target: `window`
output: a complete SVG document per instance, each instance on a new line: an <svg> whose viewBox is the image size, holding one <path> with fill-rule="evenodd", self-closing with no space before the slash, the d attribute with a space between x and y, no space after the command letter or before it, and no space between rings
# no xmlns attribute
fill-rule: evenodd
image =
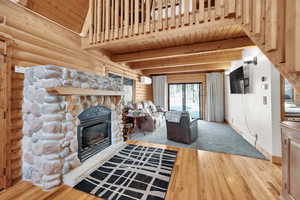
<svg viewBox="0 0 300 200"><path fill-rule="evenodd" d="M130 103L128 102L133 102L133 91L134 93L133 89L134 81L131 79L124 77L122 77L122 76L110 73L108 73L108 77L115 79L121 79L121 81L123 85L125 93L124 100L125 104Z"/></svg>
<svg viewBox="0 0 300 200"><path fill-rule="evenodd" d="M133 92L134 81L132 79L126 78L124 76L123 81L124 89L125 93L124 100L126 104L129 102L133 102L133 94L134 90Z"/></svg>
<svg viewBox="0 0 300 200"><path fill-rule="evenodd" d="M182 111L189 111L193 119L194 118L200 118L200 106L201 104L200 99L201 83L185 83L181 84L169 84L169 110Z"/></svg>
<svg viewBox="0 0 300 200"><path fill-rule="evenodd" d="M284 97L286 102L293 102L293 86L288 82L289 81L285 79L285 95Z"/></svg>

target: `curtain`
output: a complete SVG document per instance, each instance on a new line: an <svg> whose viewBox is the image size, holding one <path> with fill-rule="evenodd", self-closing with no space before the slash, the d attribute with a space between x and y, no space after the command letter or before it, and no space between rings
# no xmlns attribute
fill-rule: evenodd
<svg viewBox="0 0 300 200"><path fill-rule="evenodd" d="M206 119L207 121L216 122L224 122L224 78L223 73L207 73L206 80L207 89L206 110Z"/></svg>
<svg viewBox="0 0 300 200"><path fill-rule="evenodd" d="M154 76L152 77L153 83L153 96L154 104L158 106L160 106L166 110L168 109L168 91L167 76Z"/></svg>

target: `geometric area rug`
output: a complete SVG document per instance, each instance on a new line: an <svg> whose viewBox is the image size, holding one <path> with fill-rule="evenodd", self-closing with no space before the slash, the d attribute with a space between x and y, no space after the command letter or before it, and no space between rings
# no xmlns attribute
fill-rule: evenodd
<svg viewBox="0 0 300 200"><path fill-rule="evenodd" d="M85 177L73 188L96 196L106 200L164 200L167 192L172 171L174 164L175 164L177 152L169 150L151 147L133 145L128 144L113 156L101 166Z"/></svg>

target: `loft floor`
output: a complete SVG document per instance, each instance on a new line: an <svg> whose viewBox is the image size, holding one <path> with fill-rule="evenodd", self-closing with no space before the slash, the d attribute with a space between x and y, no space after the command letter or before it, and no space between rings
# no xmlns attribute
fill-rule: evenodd
<svg viewBox="0 0 300 200"><path fill-rule="evenodd" d="M280 199L281 183L281 167L275 165L268 161L221 153L216 153L191 149L167 146L136 141L131 141L127 143L133 144L165 148L178 151L177 161L174 167L166 199L167 200L185 199L190 200L275 200ZM0 200L23 200L27 199L34 200L43 200L50 199L61 200L66 199L75 200L92 200L100 199L90 195L76 190L70 187L63 185L49 192L45 192L28 182L23 181L5 191L0 192Z"/></svg>

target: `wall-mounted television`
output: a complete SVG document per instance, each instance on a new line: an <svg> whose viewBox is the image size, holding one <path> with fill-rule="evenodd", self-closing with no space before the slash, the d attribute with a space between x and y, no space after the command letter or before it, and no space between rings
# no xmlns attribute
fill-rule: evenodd
<svg viewBox="0 0 300 200"><path fill-rule="evenodd" d="M230 73L230 84L231 94L241 94L248 93L249 87L249 78L246 72L246 74L245 75L244 67L242 66L238 68Z"/></svg>

